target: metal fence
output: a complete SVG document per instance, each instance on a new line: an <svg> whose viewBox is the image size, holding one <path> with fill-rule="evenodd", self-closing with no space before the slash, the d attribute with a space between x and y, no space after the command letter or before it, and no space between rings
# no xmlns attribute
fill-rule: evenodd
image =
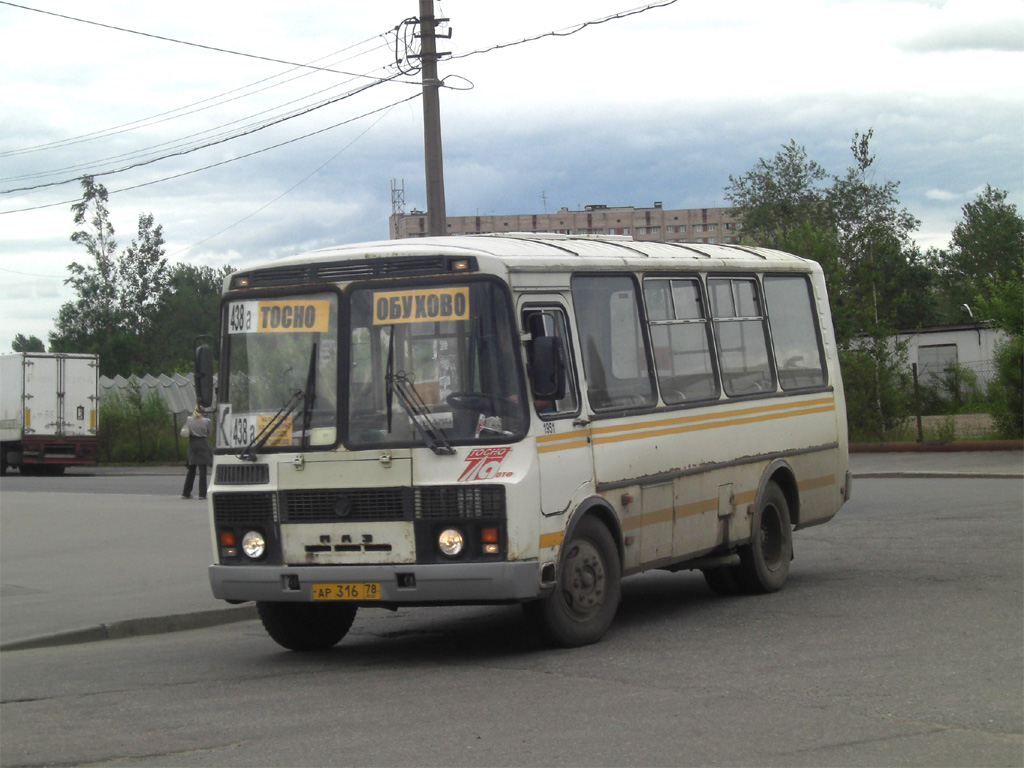
<svg viewBox="0 0 1024 768"><path fill-rule="evenodd" d="M100 402L114 393L123 396L129 391L132 381L138 384L143 399L152 391L156 392L166 404L169 412L178 417L178 421L183 420L196 406L193 378L179 374L152 376L147 374L141 377L135 376L128 378L119 375L112 378L100 376Z"/></svg>
<svg viewBox="0 0 1024 768"><path fill-rule="evenodd" d="M912 366L914 385L914 429L919 441L937 440L942 441L987 439L995 436L996 428L991 412L990 387L995 386L996 365L994 360L984 360L970 363Z"/></svg>

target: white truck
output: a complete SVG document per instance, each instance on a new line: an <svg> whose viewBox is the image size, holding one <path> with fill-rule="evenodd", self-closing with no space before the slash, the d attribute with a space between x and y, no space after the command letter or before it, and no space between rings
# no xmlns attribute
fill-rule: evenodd
<svg viewBox="0 0 1024 768"><path fill-rule="evenodd" d="M98 457L98 391L99 357L93 354L15 353L0 356L0 470L4 475L9 467L17 467L22 474L61 474L67 466L95 465Z"/></svg>

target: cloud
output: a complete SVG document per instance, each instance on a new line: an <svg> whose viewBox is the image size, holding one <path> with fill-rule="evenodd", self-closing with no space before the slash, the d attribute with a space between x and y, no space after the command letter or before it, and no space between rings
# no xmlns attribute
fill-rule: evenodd
<svg viewBox="0 0 1024 768"><path fill-rule="evenodd" d="M967 51L1024 52L1024 19L1010 18L999 20L988 20L983 23L967 23L953 27L939 28L908 39L897 44L898 49L913 53L941 53Z"/></svg>
<svg viewBox="0 0 1024 768"><path fill-rule="evenodd" d="M442 76L463 76L475 83L473 91L442 91L441 110L448 215L538 213L595 204L700 208L723 204L728 176L742 174L793 138L833 174L850 165L852 132L873 128L878 179L899 181L902 204L923 221L918 244L944 246L965 204L987 183L1010 192L1011 202L1024 206L1024 138L1019 53L1024 44L1021 0L829 0L814 2L738 0L724 17L719 6L681 3L573 35L442 62ZM418 100L396 107L371 128L375 116L230 164L131 191L115 190L194 169L326 127L415 93L414 84L391 84L231 143L100 180L107 186L120 250L135 236L138 213L150 211L163 227L170 261L210 266L247 266L323 246L387 238L391 179L405 183L405 209L425 208L421 106ZM281 67L110 32L3 7L0 34L11 59L0 117L0 152L120 126L281 74ZM310 0L301 13L270 7L242 25L219 23L231 13L188 0L171 16L153 11L156 5L111 1L101 20L117 19L125 26L291 60L306 60L365 38L374 52L341 67L365 72L394 60L387 42L376 37L403 17L388 3L346 8L340 27L336 1ZM50 299L26 277L0 272L0 346L17 332L45 337L62 302L73 298L61 283L70 261L88 262L88 255L68 240L73 228L68 204L35 212L1 215L8 210L78 198L74 184L19 196L0 196L0 267L54 277ZM248 119L337 83L322 73L176 120L155 120L144 128L3 158L4 177L72 169ZM493 3L444 0L455 34L449 50L467 52L623 10L622 0L556 4L524 0L510 11ZM77 15L70 0L54 0L59 9ZM208 22L199 36L193 21L205 12ZM3 289L18 281L19 299Z"/></svg>

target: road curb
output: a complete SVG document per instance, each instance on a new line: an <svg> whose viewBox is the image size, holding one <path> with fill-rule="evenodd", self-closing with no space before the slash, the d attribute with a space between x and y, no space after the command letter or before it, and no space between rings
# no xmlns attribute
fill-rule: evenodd
<svg viewBox="0 0 1024 768"><path fill-rule="evenodd" d="M950 471L906 471L898 470L888 471L882 470L880 471L865 471L852 473L852 477L856 479L884 479L888 478L919 479L1024 479L1024 473L989 472L977 471L956 472Z"/></svg>
<svg viewBox="0 0 1024 768"><path fill-rule="evenodd" d="M926 443L911 442L893 443L850 443L849 448L850 453L904 453L908 452L925 453L970 452L1015 451L1024 450L1024 440L976 440L969 441L932 442Z"/></svg>
<svg viewBox="0 0 1024 768"><path fill-rule="evenodd" d="M189 613L120 621L57 632L20 640L10 641L0 644L0 652L45 648L60 646L192 630L256 619L257 614L255 604L225 609L218 609Z"/></svg>

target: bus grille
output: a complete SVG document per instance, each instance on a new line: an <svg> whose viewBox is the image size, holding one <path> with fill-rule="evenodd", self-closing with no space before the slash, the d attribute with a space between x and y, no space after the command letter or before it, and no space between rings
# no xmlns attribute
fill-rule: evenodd
<svg viewBox="0 0 1024 768"><path fill-rule="evenodd" d="M442 486L417 488L415 494L415 517L419 519L464 518L505 519L505 487L499 484L491 486Z"/></svg>
<svg viewBox="0 0 1024 768"><path fill-rule="evenodd" d="M353 521L397 521L419 519L474 519L505 520L505 487L501 485L488 486L432 486L409 489L394 488L362 489L329 489L282 491L280 497L281 523L333 523Z"/></svg>
<svg viewBox="0 0 1024 768"><path fill-rule="evenodd" d="M221 492L213 494L214 514L215 524L220 525L270 523L275 521L274 506L274 493L241 493Z"/></svg>
<svg viewBox="0 0 1024 768"><path fill-rule="evenodd" d="M269 466L265 464L246 464L244 465L219 465L216 470L215 484L231 485L262 484L269 484Z"/></svg>
<svg viewBox="0 0 1024 768"><path fill-rule="evenodd" d="M403 500L403 491L399 488L379 489L336 489L282 492L282 523L312 523L358 521L400 521L404 519L406 505Z"/></svg>

